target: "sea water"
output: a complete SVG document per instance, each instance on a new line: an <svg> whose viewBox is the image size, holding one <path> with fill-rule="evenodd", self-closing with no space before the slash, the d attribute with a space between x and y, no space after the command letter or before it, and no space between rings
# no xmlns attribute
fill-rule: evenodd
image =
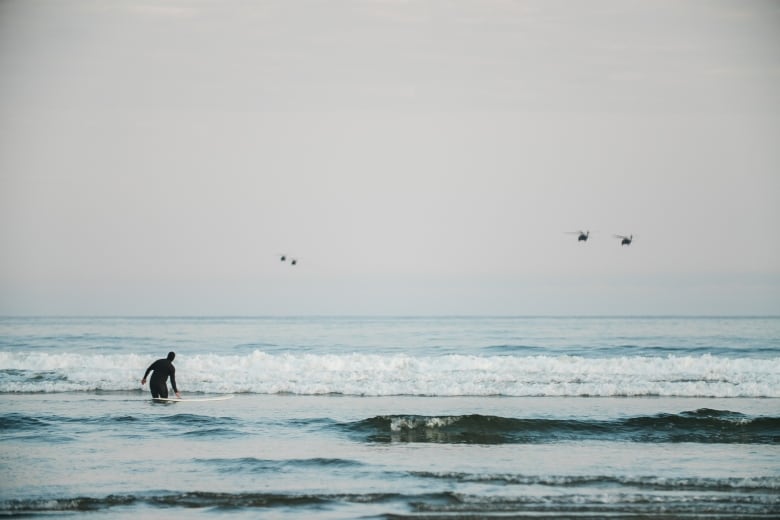
<svg viewBox="0 0 780 520"><path fill-rule="evenodd" d="M213 518L775 518L780 516L780 318L487 318L483 317L405 318L292 317L288 318L0 318L0 516L63 518L136 518L140 515ZM176 380L184 399L233 394L229 401L154 403L140 381L149 364L175 350Z"/></svg>

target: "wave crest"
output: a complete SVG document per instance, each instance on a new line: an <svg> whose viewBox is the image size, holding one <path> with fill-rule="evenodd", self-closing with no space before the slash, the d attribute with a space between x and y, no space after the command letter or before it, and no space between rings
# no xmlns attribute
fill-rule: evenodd
<svg viewBox="0 0 780 520"><path fill-rule="evenodd" d="M341 425L343 429L367 442L402 442L476 444L542 443L589 440L666 443L686 442L709 443L772 444L780 442L780 417L751 417L736 412L702 409L678 414L662 414L607 420L509 418L476 414L448 416L381 416Z"/></svg>
<svg viewBox="0 0 780 520"><path fill-rule="evenodd" d="M300 394L305 395L332 394L379 396L390 395L464 396L593 396L780 397L780 359L736 359L708 355L689 356L591 358L572 356L497 356L451 355L414 357L406 354L271 354L255 351L244 355L207 354L190 356L181 353L176 363L178 386L187 392L224 393ZM126 391L139 389L141 376L152 359L134 354L103 355L0 352L0 392Z"/></svg>

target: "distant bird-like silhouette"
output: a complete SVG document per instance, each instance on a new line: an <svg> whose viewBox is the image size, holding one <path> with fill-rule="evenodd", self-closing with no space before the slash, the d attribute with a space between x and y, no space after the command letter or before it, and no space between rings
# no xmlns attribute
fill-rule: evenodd
<svg viewBox="0 0 780 520"><path fill-rule="evenodd" d="M615 235L614 234L615 238L621 239L621 246L627 245L631 244L633 239L633 235L628 236L628 237L621 235Z"/></svg>

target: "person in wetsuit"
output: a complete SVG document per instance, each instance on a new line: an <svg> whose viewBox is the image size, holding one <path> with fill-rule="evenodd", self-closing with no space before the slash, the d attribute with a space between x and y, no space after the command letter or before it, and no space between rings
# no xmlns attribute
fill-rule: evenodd
<svg viewBox="0 0 780 520"><path fill-rule="evenodd" d="M153 371L150 382L150 390L153 398L168 398L168 393L167 380L169 376L172 386L177 398L181 398L180 392L178 391L175 379L175 368L172 362L175 357L175 352L169 352L166 359L159 359L152 363L147 369L141 382L143 386L146 382L148 374Z"/></svg>

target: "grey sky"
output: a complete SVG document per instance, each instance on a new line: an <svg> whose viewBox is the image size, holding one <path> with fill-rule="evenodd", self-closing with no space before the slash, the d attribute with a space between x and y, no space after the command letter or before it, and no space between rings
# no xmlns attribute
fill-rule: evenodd
<svg viewBox="0 0 780 520"><path fill-rule="evenodd" d="M520 1L498 0L146 1L4 0L0 12L0 314L780 314L780 3L765 1ZM278 261L281 252L301 258L295 269ZM565 231L594 230L586 245ZM637 236L631 247L621 247L615 233Z"/></svg>

